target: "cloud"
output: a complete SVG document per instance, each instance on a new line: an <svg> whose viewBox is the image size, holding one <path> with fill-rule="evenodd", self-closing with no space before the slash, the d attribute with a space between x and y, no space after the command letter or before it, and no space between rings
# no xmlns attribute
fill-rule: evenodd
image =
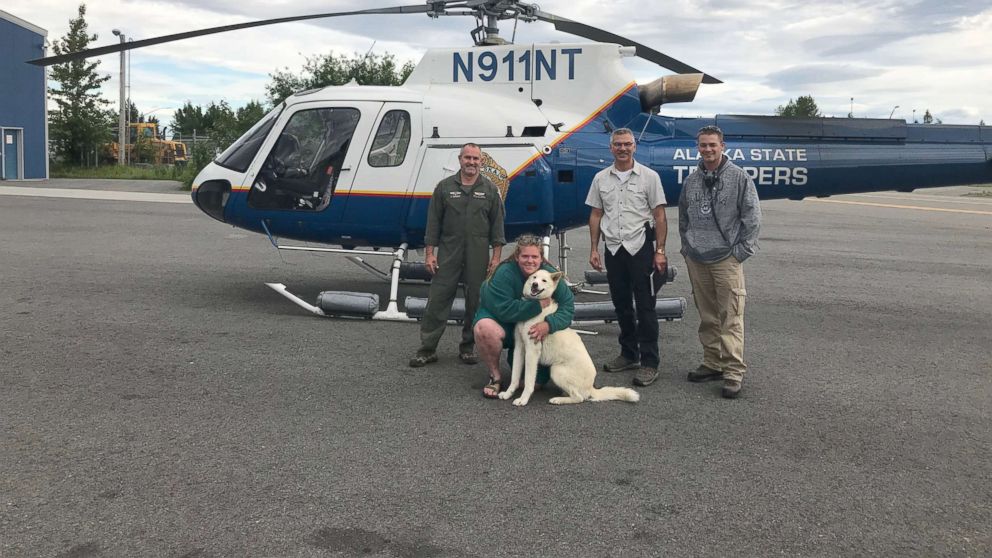
<svg viewBox="0 0 992 558"><path fill-rule="evenodd" d="M815 64L803 66L795 66L769 74L765 82L785 92L796 91L815 84L857 80L878 75L882 72L877 69L835 64Z"/></svg>
<svg viewBox="0 0 992 558"><path fill-rule="evenodd" d="M895 105L903 106L895 113L909 118L912 108L929 109L946 122L976 123L980 118L992 123L992 39L992 5L986 0L843 0L823 4L786 0L684 0L662 4L646 0L611 0L607 11L600 0L540 0L542 10L627 36L726 81L723 85L703 86L694 104L670 106L672 111L692 116L731 113L767 114L799 94L812 94L825 114L844 116L853 108L857 116L887 117ZM225 99L234 106L263 97L269 74L278 69L298 70L308 55L365 52L375 43L374 52L395 54L399 60L418 60L427 49L439 46L467 46L475 20L465 17L429 18L423 15L340 18L325 21L277 25L136 50L131 59L132 99L144 110L165 106L180 106L187 98L197 103ZM330 12L417 3L421 0L101 0L87 4L90 32L101 35L97 45L113 43L112 28L121 28L131 37L146 38L198 28L298 14ZM4 0L2 9L49 30L50 40L64 35L79 0ZM543 23L517 24L518 42L585 42ZM649 63L631 59L624 62L638 81L649 81L669 72ZM100 70L115 77L105 84L105 96L117 104L117 56L106 56ZM512 36L513 22L502 22L503 37Z"/></svg>
<svg viewBox="0 0 992 558"><path fill-rule="evenodd" d="M915 36L912 32L889 32L887 33L873 33L869 35L829 35L812 38L802 43L805 49L820 56L838 56L875 51L907 38Z"/></svg>

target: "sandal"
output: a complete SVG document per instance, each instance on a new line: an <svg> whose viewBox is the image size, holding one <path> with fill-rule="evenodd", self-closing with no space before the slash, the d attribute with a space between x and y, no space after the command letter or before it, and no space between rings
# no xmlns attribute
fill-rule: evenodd
<svg viewBox="0 0 992 558"><path fill-rule="evenodd" d="M409 366L413 368L417 368L422 367L430 363L437 362L438 358L435 352L430 354L418 354L411 358L409 362Z"/></svg>
<svg viewBox="0 0 992 558"><path fill-rule="evenodd" d="M500 380L494 378L490 376L487 384L483 388L482 394L484 398L494 399L498 398L498 394L502 390Z"/></svg>

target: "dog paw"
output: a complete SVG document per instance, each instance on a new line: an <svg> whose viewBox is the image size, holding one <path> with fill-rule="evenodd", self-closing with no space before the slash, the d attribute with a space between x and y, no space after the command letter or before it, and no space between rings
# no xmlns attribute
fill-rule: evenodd
<svg viewBox="0 0 992 558"><path fill-rule="evenodd" d="M498 395L499 399L504 400L506 400L513 396L513 392L508 390L509 391L500 392Z"/></svg>
<svg viewBox="0 0 992 558"><path fill-rule="evenodd" d="M549 403L555 405L559 405L563 404L566 400L568 398L562 397L554 397L550 399L549 398Z"/></svg>
<svg viewBox="0 0 992 558"><path fill-rule="evenodd" d="M529 403L529 398L521 397L513 401L513 405L516 406L525 406Z"/></svg>

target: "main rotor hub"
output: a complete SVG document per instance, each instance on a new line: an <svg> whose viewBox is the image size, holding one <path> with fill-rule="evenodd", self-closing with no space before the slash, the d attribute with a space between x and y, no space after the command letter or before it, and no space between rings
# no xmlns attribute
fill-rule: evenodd
<svg viewBox="0 0 992 558"><path fill-rule="evenodd" d="M506 40L499 35L498 21L511 19L517 21L532 22L537 20L536 14L539 10L538 5L511 0L427 0L428 7L427 16L434 18L457 15L474 16L480 24L470 32L474 42L478 46L508 44Z"/></svg>

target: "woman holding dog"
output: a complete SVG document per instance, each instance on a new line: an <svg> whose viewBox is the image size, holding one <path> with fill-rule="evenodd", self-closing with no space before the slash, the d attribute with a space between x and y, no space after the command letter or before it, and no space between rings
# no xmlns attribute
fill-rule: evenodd
<svg viewBox="0 0 992 558"><path fill-rule="evenodd" d="M503 347L508 349L508 359L512 364L513 338L513 328L516 323L535 317L554 300L558 305L558 310L530 329L529 334L532 339L540 341L552 333L568 328L571 323L574 312L574 296L565 281L560 281L551 299L538 300L525 300L521 296L525 280L539 269L555 272L555 268L543 258L540 239L534 235L524 234L517 239L515 251L497 266L482 285L480 307L474 318L474 333L478 352L488 370L489 378L483 389L483 397L496 398L500 390L501 376L499 361ZM542 384L549 382L550 370L542 365L538 370L537 383Z"/></svg>

